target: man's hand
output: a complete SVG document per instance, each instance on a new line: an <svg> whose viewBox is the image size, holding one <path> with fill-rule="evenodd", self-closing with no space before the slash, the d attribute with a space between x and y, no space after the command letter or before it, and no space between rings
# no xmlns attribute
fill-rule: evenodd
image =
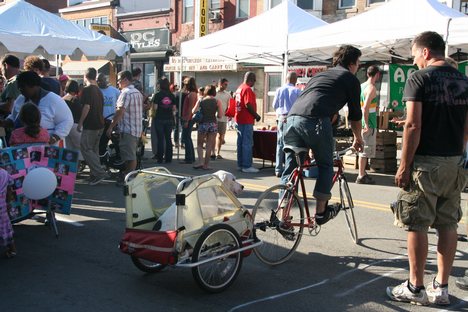
<svg viewBox="0 0 468 312"><path fill-rule="evenodd" d="M406 188L409 186L410 180L410 170L401 166L400 166L395 176L395 184L400 188Z"/></svg>
<svg viewBox="0 0 468 312"><path fill-rule="evenodd" d="M364 143L363 144L362 138L356 138L355 136L352 146L356 151L361 152L363 151L363 147Z"/></svg>
<svg viewBox="0 0 468 312"><path fill-rule="evenodd" d="M367 134L370 130L370 128L366 125L365 125L362 131L362 134Z"/></svg>
<svg viewBox="0 0 468 312"><path fill-rule="evenodd" d="M113 127L109 127L106 132L106 136L109 138L111 138L112 133L113 129Z"/></svg>
<svg viewBox="0 0 468 312"><path fill-rule="evenodd" d="M78 124L77 127L77 132L80 132L81 133L83 129L83 125L82 124Z"/></svg>
<svg viewBox="0 0 468 312"><path fill-rule="evenodd" d="M255 113L255 119L258 123L261 119L261 116L257 113Z"/></svg>

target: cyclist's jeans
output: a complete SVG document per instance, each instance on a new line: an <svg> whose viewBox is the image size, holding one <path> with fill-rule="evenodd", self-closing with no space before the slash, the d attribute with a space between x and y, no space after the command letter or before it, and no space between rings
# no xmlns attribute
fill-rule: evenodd
<svg viewBox="0 0 468 312"><path fill-rule="evenodd" d="M318 168L318 175L313 194L316 199L323 200L329 200L331 197L331 193L333 173L333 139L331 122L329 117L322 118L295 116L288 116L284 136L284 146L304 147L312 149ZM294 155L290 152L286 154L285 169L280 181L285 184L290 174L297 166L296 159Z"/></svg>

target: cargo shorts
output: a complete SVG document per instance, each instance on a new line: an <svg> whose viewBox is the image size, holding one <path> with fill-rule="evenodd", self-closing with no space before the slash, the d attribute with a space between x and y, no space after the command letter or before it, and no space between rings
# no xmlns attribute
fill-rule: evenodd
<svg viewBox="0 0 468 312"><path fill-rule="evenodd" d="M450 157L428 156L424 156L416 155L414 161L408 189L404 189L400 191L394 210L395 218L395 225L411 231L427 232L429 227L441 230L448 230L455 229L462 216L462 212L460 204L461 194L466 182L465 170L463 167L463 160L461 156Z"/></svg>
<svg viewBox="0 0 468 312"><path fill-rule="evenodd" d="M363 147L363 151L359 153L360 158L361 157L370 158L374 158L376 153L376 139L378 130L374 128L371 128L367 133L363 134L362 135L363 140L364 144Z"/></svg>

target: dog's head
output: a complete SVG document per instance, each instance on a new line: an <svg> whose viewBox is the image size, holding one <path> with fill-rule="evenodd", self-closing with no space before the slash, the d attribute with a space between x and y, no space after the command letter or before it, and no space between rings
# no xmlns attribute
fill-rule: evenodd
<svg viewBox="0 0 468 312"><path fill-rule="evenodd" d="M240 194L244 188L244 186L236 181L236 177L231 173L223 170L218 171L213 174L217 176L225 185L228 189L236 195Z"/></svg>

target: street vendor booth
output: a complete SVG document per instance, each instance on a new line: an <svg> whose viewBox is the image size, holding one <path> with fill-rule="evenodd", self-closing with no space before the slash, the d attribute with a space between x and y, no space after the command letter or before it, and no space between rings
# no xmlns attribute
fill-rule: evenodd
<svg viewBox="0 0 468 312"><path fill-rule="evenodd" d="M80 60L83 55L87 57L100 57L107 60L111 60L118 56L125 56L129 50L128 45L122 41L111 38L68 21L56 15L41 9L22 0L18 0L0 7L0 54L12 53L22 57L32 54L40 55L50 60L54 60L58 56L69 56L71 59Z"/></svg>

